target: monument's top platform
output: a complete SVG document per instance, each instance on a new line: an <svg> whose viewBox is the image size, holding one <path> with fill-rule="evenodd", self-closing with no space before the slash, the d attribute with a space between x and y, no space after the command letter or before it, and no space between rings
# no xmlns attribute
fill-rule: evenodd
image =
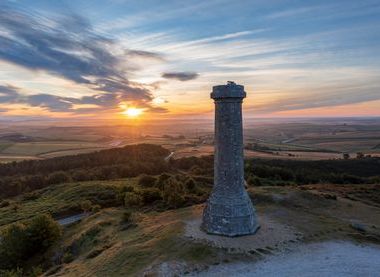
<svg viewBox="0 0 380 277"><path fill-rule="evenodd" d="M226 85L223 85L213 86L213 90L210 96L214 99L233 98L244 98L246 97L246 93L244 90L244 86L240 85L238 85L232 81L228 81Z"/></svg>

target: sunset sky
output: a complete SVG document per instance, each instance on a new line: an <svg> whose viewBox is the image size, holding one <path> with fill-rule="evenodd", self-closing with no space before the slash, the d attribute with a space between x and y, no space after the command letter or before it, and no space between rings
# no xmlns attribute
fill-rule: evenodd
<svg viewBox="0 0 380 277"><path fill-rule="evenodd" d="M208 1L95 0L57 1L22 0L4 1L0 3L0 119L63 118L128 118L140 116L147 119L184 118L198 118L210 116L214 109L209 95L212 86L232 80L245 86L248 95L244 105L245 117L380 116L380 0L307 1L267 0L235 1L212 0Z"/></svg>

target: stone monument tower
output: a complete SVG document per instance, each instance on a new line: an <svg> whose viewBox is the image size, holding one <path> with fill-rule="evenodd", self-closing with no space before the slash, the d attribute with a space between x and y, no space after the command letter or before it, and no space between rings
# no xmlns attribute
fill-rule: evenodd
<svg viewBox="0 0 380 277"><path fill-rule="evenodd" d="M256 217L254 208L244 186L243 134L242 121L242 102L246 95L243 85L238 85L233 82L228 82L227 85L214 86L210 97L215 100L215 136L214 171L214 183L213 190L206 204L203 214L203 220L201 228L208 233L229 236L237 236L251 234L255 233L259 227Z"/></svg>

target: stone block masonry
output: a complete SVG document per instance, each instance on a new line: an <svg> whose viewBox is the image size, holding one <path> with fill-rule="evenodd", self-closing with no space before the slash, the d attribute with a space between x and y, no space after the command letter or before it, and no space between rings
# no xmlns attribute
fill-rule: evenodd
<svg viewBox="0 0 380 277"><path fill-rule="evenodd" d="M215 100L215 135L214 180L213 190L204 210L201 228L206 232L212 234L223 235L231 237L252 234L256 232L259 227L253 205L244 187L244 165L242 115L242 102L246 95L244 87L228 81L227 85L214 86L210 97Z"/></svg>

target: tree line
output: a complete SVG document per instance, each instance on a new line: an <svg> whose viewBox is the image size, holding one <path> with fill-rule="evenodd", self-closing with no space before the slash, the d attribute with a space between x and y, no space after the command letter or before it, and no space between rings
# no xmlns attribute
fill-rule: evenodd
<svg viewBox="0 0 380 277"><path fill-rule="evenodd" d="M3 198L14 196L45 187L49 185L75 181L107 180L119 178L134 177L143 173L156 175L168 170L168 165L163 159L170 154L170 151L158 145L141 144L139 145L133 145L90 153L60 157L43 160L33 160L9 163L0 165L0 197Z"/></svg>
<svg viewBox="0 0 380 277"><path fill-rule="evenodd" d="M360 159L351 159L306 161L302 160L270 159L265 159L253 158L245 160L245 178L250 185L298 185L322 183L351 184L380 183L380 158L374 157L367 157ZM213 172L213 156L206 156L202 157L189 157L170 161L173 167L181 170L185 170L191 174L212 176Z"/></svg>
<svg viewBox="0 0 380 277"><path fill-rule="evenodd" d="M313 161L291 160L273 160L255 159L247 160L245 164L245 172L248 183L255 185L280 185L293 184L297 185L323 183L342 184L353 184L380 183L380 158L368 158L364 159L340 160L323 160Z"/></svg>
<svg viewBox="0 0 380 277"><path fill-rule="evenodd" d="M172 172L181 171L193 176L212 178L213 174L213 156L193 157L188 157L177 159L171 159L168 164L164 159L171 151L157 145L140 144L90 153L35 161L23 161L0 165L0 198L6 198L45 187L54 184L76 181L107 180L121 178L135 177L141 174L156 175L166 172ZM249 159L245 160L245 177L249 184L258 185L297 185L321 183L351 184L370 183L380 183L380 158L371 157L360 159L323 160L315 161L289 160Z"/></svg>

